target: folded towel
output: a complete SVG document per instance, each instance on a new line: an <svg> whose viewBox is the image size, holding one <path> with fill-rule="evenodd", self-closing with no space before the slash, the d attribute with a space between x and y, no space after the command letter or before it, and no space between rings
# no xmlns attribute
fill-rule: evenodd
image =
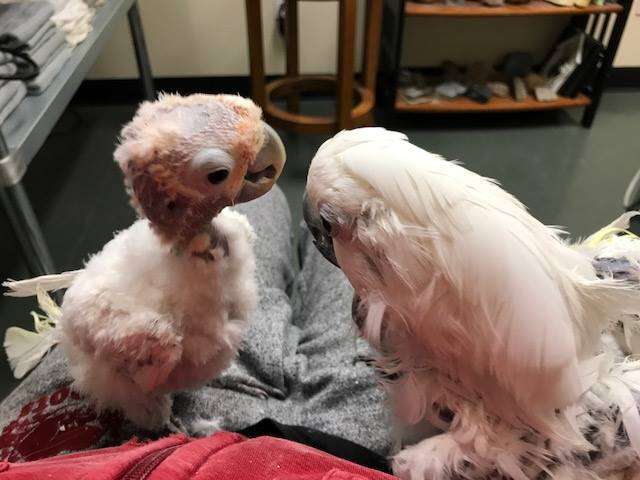
<svg viewBox="0 0 640 480"><path fill-rule="evenodd" d="M7 48L15 49L25 45L29 46L29 41L40 34L43 27L50 19L53 14L53 7L48 1L29 1L24 2L5 4L0 4L0 44Z"/></svg>
<svg viewBox="0 0 640 480"><path fill-rule="evenodd" d="M51 28L56 28L54 24L48 19L40 28L31 38L27 40L26 45L27 49L33 49L49 32ZM0 29L1 32L1 26Z"/></svg>
<svg viewBox="0 0 640 480"><path fill-rule="evenodd" d="M39 74L39 68L31 58L26 53L22 52L13 53L7 52L3 52L0 61L0 80L30 80Z"/></svg>
<svg viewBox="0 0 640 480"><path fill-rule="evenodd" d="M0 64L0 76L2 77L6 77L10 76L15 75L18 69L18 68L16 64L11 62L6 62L8 63Z"/></svg>
<svg viewBox="0 0 640 480"><path fill-rule="evenodd" d="M48 88L70 57L71 56L72 48L68 46L65 46L51 59L36 78L27 82L27 86L29 95L38 95Z"/></svg>
<svg viewBox="0 0 640 480"><path fill-rule="evenodd" d="M6 104L8 104L11 99L14 95L16 93L19 81L12 81L0 80L0 110L2 110Z"/></svg>
<svg viewBox="0 0 640 480"><path fill-rule="evenodd" d="M59 50L66 46L66 45L64 36L53 24L47 33L28 53L32 60L42 69L52 60Z"/></svg>
<svg viewBox="0 0 640 480"><path fill-rule="evenodd" d="M25 85L22 81L6 81L0 88L0 124L2 124L6 119L15 109L20 103L27 93L27 89Z"/></svg>

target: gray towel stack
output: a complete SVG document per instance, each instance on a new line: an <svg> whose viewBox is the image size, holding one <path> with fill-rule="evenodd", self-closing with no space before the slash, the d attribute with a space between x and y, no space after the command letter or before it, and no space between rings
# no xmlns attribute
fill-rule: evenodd
<svg viewBox="0 0 640 480"><path fill-rule="evenodd" d="M52 60L52 58L66 46L64 35L54 26L50 25L45 34L29 51L29 55L34 62L42 69Z"/></svg>
<svg viewBox="0 0 640 480"><path fill-rule="evenodd" d="M39 75L35 78L27 82L28 93L31 95L37 95L41 93L50 85L71 55L72 49L68 46L63 34L51 23L48 30L32 48L28 52L32 60L37 64L40 69Z"/></svg>
<svg viewBox="0 0 640 480"><path fill-rule="evenodd" d="M56 49L53 55L47 63L42 67L38 76L27 83L28 93L31 95L39 95L50 85L65 64L71 56L72 48L66 45L66 43L60 48Z"/></svg>
<svg viewBox="0 0 640 480"><path fill-rule="evenodd" d="M37 0L33 1L16 1L12 3L0 4L0 45L4 51L0 52L0 76L6 78L21 72L15 62L15 58L10 52L17 51L30 57L40 70L38 76L25 82L17 80L0 80L0 123L4 121L17 106L26 94L37 95L43 92L53 81L71 55L71 50L68 46L63 33L58 30L51 20L54 10L53 5L48 1Z"/></svg>
<svg viewBox="0 0 640 480"><path fill-rule="evenodd" d="M0 44L16 48L21 45L25 45L29 48L33 47L43 36L51 24L50 19L54 12L53 6L48 1L29 1L4 4L0 4Z"/></svg>

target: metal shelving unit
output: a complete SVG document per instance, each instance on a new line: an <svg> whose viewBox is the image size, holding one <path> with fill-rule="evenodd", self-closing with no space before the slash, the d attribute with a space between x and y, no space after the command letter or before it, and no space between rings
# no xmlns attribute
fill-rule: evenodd
<svg viewBox="0 0 640 480"><path fill-rule="evenodd" d="M505 5L497 7L486 6L477 1L468 1L463 5L449 5L442 3L429 4L400 0L385 0L384 10L383 37L381 52L381 70L382 76L381 91L387 104L399 112L438 113L488 112L545 110L574 107L585 107L582 123L586 128L591 126L598 108L603 89L610 72L631 7L632 0L619 0L619 3L609 3L602 5L590 5L582 8L573 6L569 7L556 6L542 0L535 0L523 5ZM588 94L580 94L574 98L561 97L552 102L540 102L532 98L521 102L508 98L493 98L486 104L480 104L463 97L452 100L412 105L404 101L397 93L397 77L400 65L405 17L470 18L507 17L512 16L571 16L574 24L606 46L605 54ZM607 40L607 34L613 17L614 22Z"/></svg>
<svg viewBox="0 0 640 480"><path fill-rule="evenodd" d="M0 199L23 251L28 266L33 275L55 272L55 267L27 194L22 184L22 179L26 173L29 165L43 144L98 56L118 21L127 14L145 98L152 100L155 96L152 74L136 0L110 0L98 9L93 24L93 30L87 38L74 49L71 57L49 87L40 95L26 97L0 128Z"/></svg>

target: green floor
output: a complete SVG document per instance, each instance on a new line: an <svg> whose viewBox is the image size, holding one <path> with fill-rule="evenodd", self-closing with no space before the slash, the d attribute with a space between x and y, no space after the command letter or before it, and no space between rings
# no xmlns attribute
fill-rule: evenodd
<svg viewBox="0 0 640 480"><path fill-rule="evenodd" d="M579 125L579 112L563 112L460 117L390 116L381 112L378 116L378 124L406 132L413 143L449 158L460 160L471 170L499 179L505 188L522 200L537 217L546 223L565 226L575 236L583 236L603 225L622 211L622 196L627 184L640 165L640 91L615 91L606 94L593 128L588 131ZM120 174L110 157L120 126L129 119L135 109L133 105L99 106L76 106L68 109L29 170L24 181L59 269L73 269L110 239L114 231L128 226L134 218L122 187ZM314 152L326 136L302 136L282 132L289 159L280 184L287 196L296 222L301 219L300 202L308 164ZM27 274L3 212L0 212L0 277L24 278ZM31 326L28 311L33 306L30 300L4 299L0 300L0 331L11 325ZM0 399L16 384L2 354L0 354Z"/></svg>

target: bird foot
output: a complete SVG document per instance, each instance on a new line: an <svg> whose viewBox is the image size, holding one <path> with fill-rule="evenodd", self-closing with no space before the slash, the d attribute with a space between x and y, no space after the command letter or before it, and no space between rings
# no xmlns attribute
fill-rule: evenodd
<svg viewBox="0 0 640 480"><path fill-rule="evenodd" d="M121 407L126 417L138 426L151 431L156 431L160 430L168 424L171 414L172 400L169 395L161 395L157 396L149 396L140 400L142 401L131 402Z"/></svg>
<svg viewBox="0 0 640 480"><path fill-rule="evenodd" d="M189 435L189 431L180 418L171 415L166 425L167 429L172 433L177 434L184 434Z"/></svg>
<svg viewBox="0 0 640 480"><path fill-rule="evenodd" d="M451 435L445 433L429 438L411 446L405 448L394 457L392 467L394 474L403 480L449 480L455 477L454 472L459 472L461 468L466 468L462 464L464 456L459 445Z"/></svg>
<svg viewBox="0 0 640 480"><path fill-rule="evenodd" d="M189 431L192 436L197 437L206 437L211 435L221 430L222 430L222 423L221 419L214 418L212 419L206 419L199 417L193 420L189 426Z"/></svg>

